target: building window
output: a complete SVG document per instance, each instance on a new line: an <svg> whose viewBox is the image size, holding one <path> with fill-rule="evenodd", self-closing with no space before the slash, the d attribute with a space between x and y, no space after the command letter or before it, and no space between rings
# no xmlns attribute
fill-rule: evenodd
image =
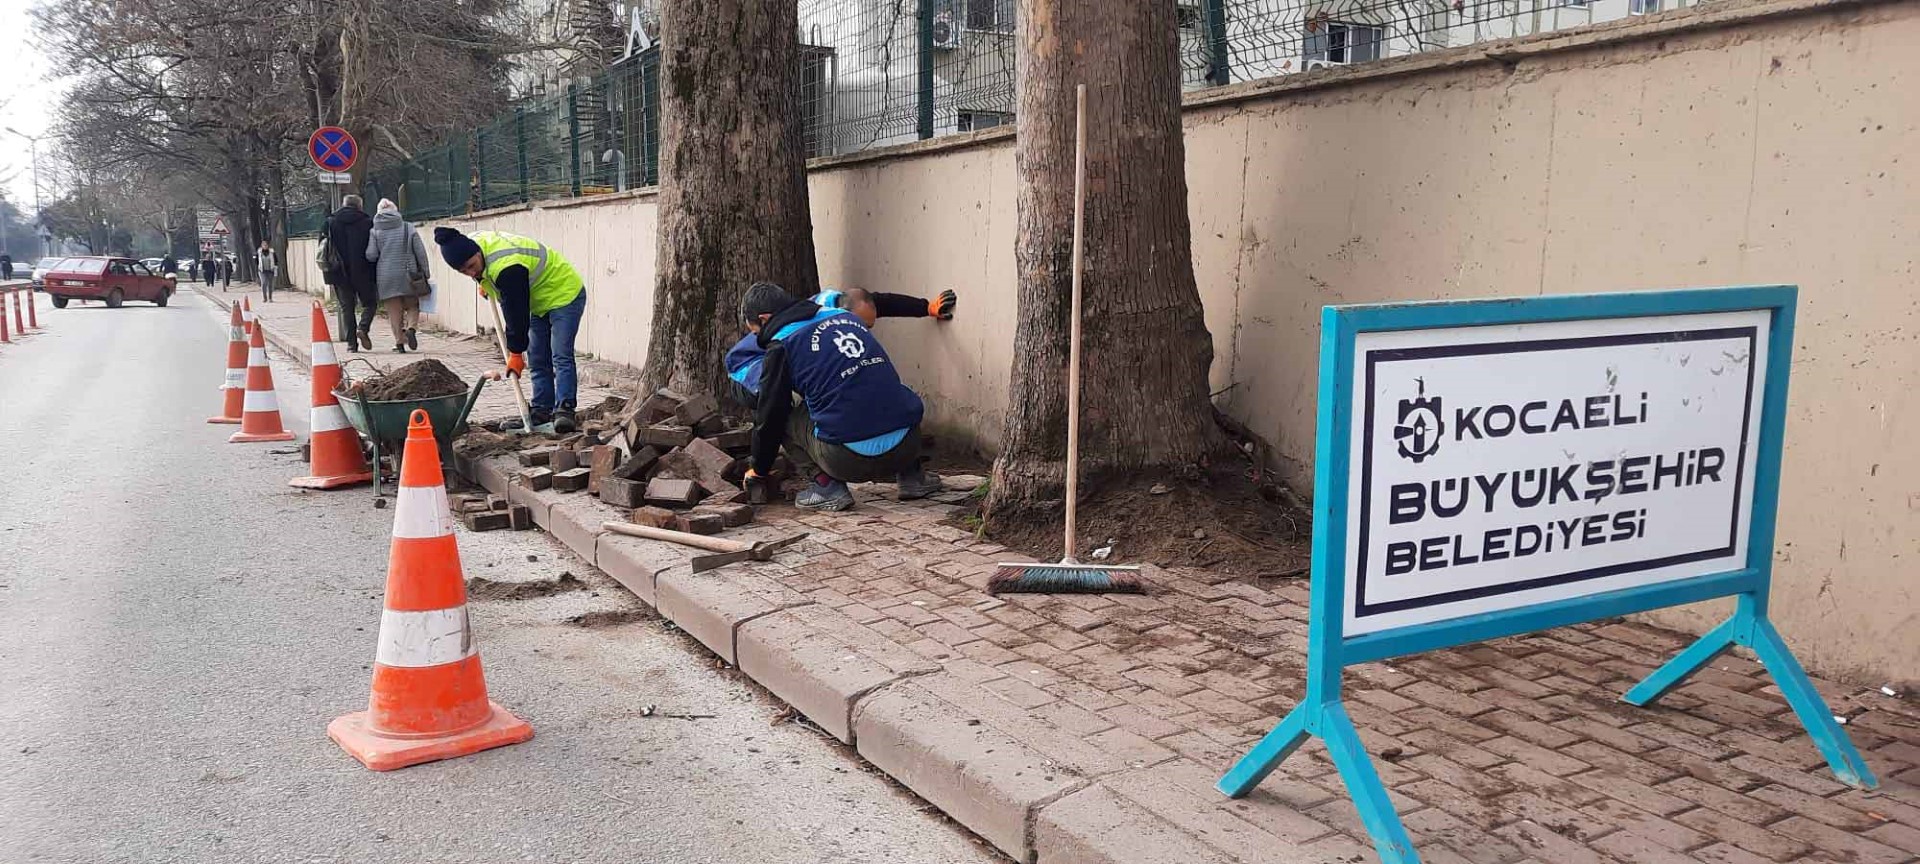
<svg viewBox="0 0 1920 864"><path fill-rule="evenodd" d="M958 5L963 6L965 28L974 31L987 31L1012 32L1014 28L1014 8L1015 0L958 0Z"/></svg>
<svg viewBox="0 0 1920 864"><path fill-rule="evenodd" d="M1340 22L1321 22L1317 29L1311 29L1305 35L1305 61L1341 64L1378 60L1381 56L1385 29L1378 26ZM1655 2L1655 0L1631 0L1631 2Z"/></svg>
<svg viewBox="0 0 1920 864"><path fill-rule="evenodd" d="M1660 0L1629 0L1629 12L1633 15L1640 15L1656 13L1661 10Z"/></svg>
<svg viewBox="0 0 1920 864"><path fill-rule="evenodd" d="M1012 123L1014 118L1012 113L993 111L969 111L963 110L958 112L957 121L958 132L967 132L985 129Z"/></svg>

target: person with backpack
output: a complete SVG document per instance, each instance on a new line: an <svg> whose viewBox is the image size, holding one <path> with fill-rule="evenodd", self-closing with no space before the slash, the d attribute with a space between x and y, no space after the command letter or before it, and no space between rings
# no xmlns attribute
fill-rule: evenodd
<svg viewBox="0 0 1920 864"><path fill-rule="evenodd" d="M403 220L395 202L383 198L378 203L369 242L364 254L374 265L378 298L383 306L395 339L394 352L404 353L409 349L418 350L417 327L421 297L430 292L429 263L425 246L413 225Z"/></svg>
<svg viewBox="0 0 1920 864"><path fill-rule="evenodd" d="M317 261L325 282L333 287L340 314L340 335L352 352L372 349L370 333L377 298L373 265L364 253L369 243L374 220L365 213L362 196L349 194L345 196L342 207L327 218Z"/></svg>

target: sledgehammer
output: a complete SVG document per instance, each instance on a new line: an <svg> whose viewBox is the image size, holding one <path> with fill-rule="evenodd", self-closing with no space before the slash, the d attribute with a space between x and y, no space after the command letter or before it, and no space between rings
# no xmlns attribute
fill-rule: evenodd
<svg viewBox="0 0 1920 864"><path fill-rule="evenodd" d="M765 561L770 560L774 552L791 545L807 536L805 532L776 540L748 543L741 541L658 528L626 522L607 521L602 523L603 529L613 533L674 543L716 553L694 557L691 562L692 572L696 573L744 560Z"/></svg>

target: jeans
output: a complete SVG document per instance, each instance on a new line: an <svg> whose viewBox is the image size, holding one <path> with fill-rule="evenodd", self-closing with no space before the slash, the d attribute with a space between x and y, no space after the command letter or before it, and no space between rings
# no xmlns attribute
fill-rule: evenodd
<svg viewBox="0 0 1920 864"><path fill-rule="evenodd" d="M263 291L263 299L266 301L271 301L274 294L274 289L275 271L271 269L266 269L261 271L260 279Z"/></svg>
<svg viewBox="0 0 1920 864"><path fill-rule="evenodd" d="M550 414L559 406L577 406L577 377L574 348L586 304L585 289L571 303L530 319L529 334L528 368L534 391L530 403L532 412Z"/></svg>

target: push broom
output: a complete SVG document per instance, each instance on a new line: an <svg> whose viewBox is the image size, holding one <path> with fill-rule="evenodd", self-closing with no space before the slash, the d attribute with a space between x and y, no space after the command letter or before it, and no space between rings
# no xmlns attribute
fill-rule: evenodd
<svg viewBox="0 0 1920 864"><path fill-rule="evenodd" d="M1076 86L1074 218L1072 246L1067 445L1065 472L1065 520L1063 558L1058 564L1030 563L1000 563L988 583L988 593L1145 593L1138 566L1082 564L1075 558L1078 479L1082 288L1086 129L1086 86Z"/></svg>

